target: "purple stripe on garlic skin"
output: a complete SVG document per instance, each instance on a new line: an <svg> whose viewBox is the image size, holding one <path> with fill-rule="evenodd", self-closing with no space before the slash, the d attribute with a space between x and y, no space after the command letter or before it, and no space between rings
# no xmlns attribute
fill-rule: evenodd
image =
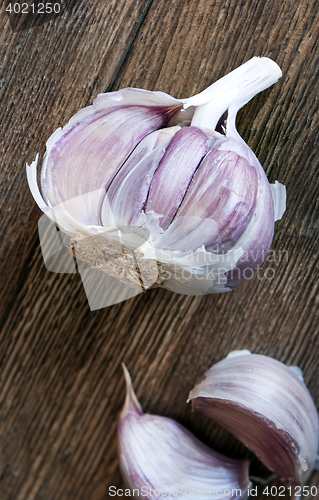
<svg viewBox="0 0 319 500"><path fill-rule="evenodd" d="M235 351L209 369L189 394L189 399L192 403L193 409L208 416L231 432L251 450L271 471L275 472L286 485L302 485L309 477L314 467L318 450L318 414L310 393L294 369L288 367L282 363L267 356L252 354L248 351Z"/></svg>
<svg viewBox="0 0 319 500"><path fill-rule="evenodd" d="M248 476L248 461L233 460L215 452L203 444L181 425L169 418L154 415L144 414L133 390L129 373L123 365L126 381L126 400L119 419L118 428L118 448L120 468L126 486L139 495L143 494L144 499L153 500L155 496L160 499L168 498L170 488L172 497L177 488L184 488L184 492L180 490L176 498L183 500L192 495L185 493L185 489L197 492L196 498L202 500L208 497L208 490L215 496L225 500L244 499L248 498L248 490L250 483Z"/></svg>

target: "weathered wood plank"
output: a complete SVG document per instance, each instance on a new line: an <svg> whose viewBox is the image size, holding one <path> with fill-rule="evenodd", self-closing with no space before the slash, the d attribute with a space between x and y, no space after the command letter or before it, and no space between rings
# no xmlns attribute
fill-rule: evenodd
<svg viewBox="0 0 319 500"><path fill-rule="evenodd" d="M144 410L176 418L217 450L240 457L248 454L232 437L200 415L193 415L185 401L196 379L213 363L224 357L230 350L245 348L300 366L304 371L305 379L318 407L319 403L318 372L318 192L317 84L319 15L316 2L267 0L263 2L250 1L205 0L142 2L81 2L71 15L56 23L13 35L3 9L0 34L1 68L2 169L0 173L1 235L1 271L2 281L0 310L3 326L0 345L1 374L0 383L0 495L2 500L101 500L107 498L109 485L122 485L116 458L116 420L124 399L124 383L120 363L124 361L131 372L134 386ZM182 98L198 91L254 55L266 55L276 60L283 70L283 77L277 85L257 97L240 112L238 122L240 132L261 160L272 182L277 179L288 186L288 207L283 220L277 223L273 252L259 274L230 294L195 297L179 296L163 290L153 290L102 310L90 312L79 274L63 275L50 273L45 269L38 244L36 223L40 215L27 188L24 164L45 148L45 141L55 128L64 124L77 109L91 103L98 92L130 85L165 91ZM255 458L251 473L266 473ZM316 473L312 482L319 487L319 479Z"/></svg>

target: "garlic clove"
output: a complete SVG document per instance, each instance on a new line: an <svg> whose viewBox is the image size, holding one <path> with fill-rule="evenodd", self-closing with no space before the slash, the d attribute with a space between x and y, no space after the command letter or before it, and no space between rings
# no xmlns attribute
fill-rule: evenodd
<svg viewBox="0 0 319 500"><path fill-rule="evenodd" d="M148 194L150 180L163 156L170 139L169 137L161 144L156 147L159 131L155 131L144 138L132 153L114 179L104 199L101 210L101 218L103 226L108 227L110 219L110 211L116 222L117 227L136 226L142 226L144 222L139 222L140 216ZM135 188L138 183L141 189ZM142 178L145 182L141 183Z"/></svg>
<svg viewBox="0 0 319 500"><path fill-rule="evenodd" d="M216 140L216 145L207 155L199 166L189 186L183 201L176 214L176 218L188 216L195 212L199 218L214 220L218 225L219 236L221 243L213 237L205 243L206 250L218 253L224 252L232 248L246 229L254 213L257 202L258 180L256 169L244 158L231 151L219 151L220 141Z"/></svg>
<svg viewBox="0 0 319 500"><path fill-rule="evenodd" d="M250 482L248 476L248 461L240 461L225 457L211 450L197 439L181 425L169 418L154 415L144 414L133 390L129 373L123 365L126 381L126 397L124 406L119 419L118 428L118 445L120 469L125 483L131 491L149 500L155 498L164 498L177 493L178 498L183 499L193 495L200 499L218 495L222 499L247 499Z"/></svg>
<svg viewBox="0 0 319 500"><path fill-rule="evenodd" d="M164 230L168 229L187 191L198 166L208 150L209 139L206 133L196 127L186 127L178 131L172 139L156 171L151 183L145 208L146 213L152 211L159 214L164 214L160 221L160 227Z"/></svg>
<svg viewBox="0 0 319 500"><path fill-rule="evenodd" d="M235 351L209 369L190 393L188 401L192 401L193 409L208 416L231 432L251 450L271 471L275 472L287 486L304 484L313 470L318 450L318 414L310 393L296 371L276 360L262 355L252 354L248 351Z"/></svg>

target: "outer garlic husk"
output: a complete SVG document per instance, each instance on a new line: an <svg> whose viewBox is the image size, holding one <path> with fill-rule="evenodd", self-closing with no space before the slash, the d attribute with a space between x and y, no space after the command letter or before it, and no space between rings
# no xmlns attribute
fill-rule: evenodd
<svg viewBox="0 0 319 500"><path fill-rule="evenodd" d="M176 497L182 500L194 496L200 500L217 496L222 499L247 499L250 482L248 478L248 462L230 459L211 450L197 439L181 425L169 418L154 415L144 414L133 390L129 373L124 366L127 389L126 400L120 416L118 427L118 442L120 469L126 485L133 493L146 499Z"/></svg>
<svg viewBox="0 0 319 500"><path fill-rule="evenodd" d="M157 285L179 293L194 295L229 291L246 278L245 269L255 270L265 259L273 238L274 222L281 217L285 209L285 188L277 182L270 186L260 163L236 131L235 122L237 111L256 94L276 82L281 75L279 67L268 58L253 58L196 96L179 100L163 93L130 88L98 96L93 105L79 111L63 129L58 129L48 140L41 173L42 195L37 184L37 158L27 170L29 184L33 195L40 208L65 232L71 236L76 257L132 286L141 283L144 289ZM226 111L227 118L221 126L218 122Z"/></svg>
<svg viewBox="0 0 319 500"><path fill-rule="evenodd" d="M267 356L252 354L248 351L234 351L221 361L210 368L189 395L194 410L207 415L231 432L241 441L272 471L288 486L301 485L308 479L314 467L318 450L318 414L312 398L303 381L302 372L296 367L288 367L282 363Z"/></svg>

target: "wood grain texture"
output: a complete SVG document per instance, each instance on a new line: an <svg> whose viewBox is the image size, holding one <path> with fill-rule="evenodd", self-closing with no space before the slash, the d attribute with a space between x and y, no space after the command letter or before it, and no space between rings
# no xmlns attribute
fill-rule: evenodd
<svg viewBox="0 0 319 500"><path fill-rule="evenodd" d="M0 320L2 325L0 343L0 500L100 500L109 498L108 487L122 485L116 455L116 421L124 399L124 380L120 365L123 360L130 370L137 395L145 411L175 418L211 446L231 456L251 456L234 438L202 416L192 414L186 401L189 390L206 369L234 349L249 349L301 367L311 394L319 408L318 365L319 296L318 291L319 252L318 175L318 52L319 14L317 1L241 0L178 0L174 2L137 0L78 2L71 12L56 21L13 34L3 6L0 11L0 96L1 102L0 245ZM44 267L37 234L37 222L41 214L33 200L26 183L25 164L44 151L47 138L80 108L91 103L99 92L133 86L168 92L179 98L196 93L254 55L265 55L275 60L283 69L283 78L275 86L256 97L239 113L237 122L240 133L262 162L271 182L278 180L287 186L287 210L282 220L277 222L272 254L259 273L231 293L199 297L180 296L164 290L152 290L121 303L94 312L90 311L79 274L62 275L49 272ZM268 475L256 459L252 458L251 473ZM311 484L319 486L319 475L315 472Z"/></svg>

